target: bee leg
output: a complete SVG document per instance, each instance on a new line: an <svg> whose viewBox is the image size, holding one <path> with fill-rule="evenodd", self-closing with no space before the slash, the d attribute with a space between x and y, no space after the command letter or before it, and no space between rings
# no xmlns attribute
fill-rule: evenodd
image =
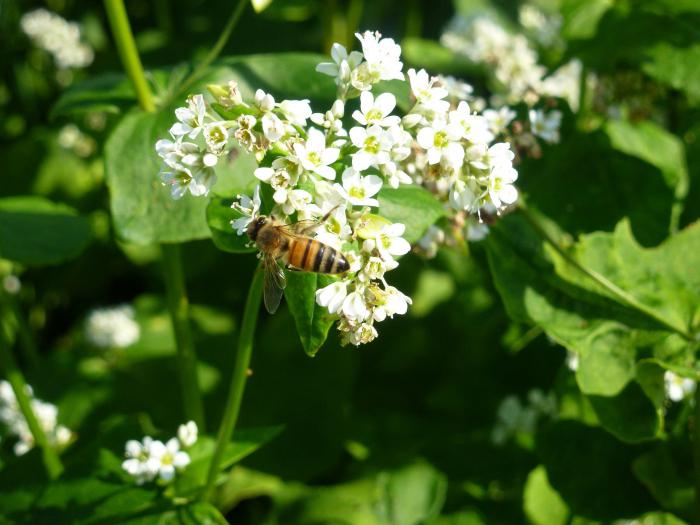
<svg viewBox="0 0 700 525"><path fill-rule="evenodd" d="M297 268L290 265L287 265L285 266L286 270L296 272L300 272L303 270L300 270Z"/></svg>

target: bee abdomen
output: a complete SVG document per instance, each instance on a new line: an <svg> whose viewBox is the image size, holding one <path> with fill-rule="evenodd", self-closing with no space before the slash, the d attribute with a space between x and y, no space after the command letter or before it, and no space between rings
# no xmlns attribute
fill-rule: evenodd
<svg viewBox="0 0 700 525"><path fill-rule="evenodd" d="M298 240L296 238L290 247L288 261L290 265L305 271L328 274L336 274L345 272L349 269L349 265L345 257L340 251L313 239L308 239Z"/></svg>

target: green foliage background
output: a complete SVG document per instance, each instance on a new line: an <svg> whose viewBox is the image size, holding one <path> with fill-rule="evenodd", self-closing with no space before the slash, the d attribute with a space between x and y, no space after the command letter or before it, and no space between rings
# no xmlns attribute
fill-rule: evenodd
<svg viewBox="0 0 700 525"><path fill-rule="evenodd" d="M696 358L700 320L700 110L700 7L699 2L582 0L544 2L562 14L565 55L542 58L550 68L577 56L588 70L617 82L616 103L627 111L616 121L588 106L589 113L565 114L560 145L544 146L541 159L526 159L518 168L529 215L516 212L499 221L486 241L469 245L469 253L443 249L432 262L407 255L396 272L396 285L415 300L408 315L382 323L379 340L364 349L340 348L334 330L313 359L325 336L306 300L261 317L239 427L226 454L227 475L214 505L185 502L174 506L153 489L133 486L119 468L124 441L147 434L167 436L183 421L173 337L163 292L159 242L185 242L182 247L209 432L213 436L223 408L246 293L257 261L227 229L232 197L251 188L251 160L243 154L231 161L211 200L170 201L158 185L154 140L165 135L174 108L182 104L181 81L212 44L233 6L219 0L125 2L160 108L154 115L140 112L113 45L101 4L83 1L24 2L0 0L0 154L4 168L0 186L0 272L21 271L23 287L16 306L25 313L40 350L37 365L22 353L19 360L38 397L58 404L61 422L77 432L77 442L62 455L67 470L57 482L46 482L37 450L15 459L7 442L0 443L0 523L180 523L430 525L613 523L623 519L658 525L693 522L694 481L691 402L670 405L663 396L664 370L700 379ZM515 24L517 3L466 0L430 2L276 0L261 15L248 8L220 58L198 84L237 78L245 95L260 87L280 98L311 98L315 108L325 108L335 98L332 82L312 70L333 40L351 44L351 27L377 29L403 43L405 64L463 77L485 93L489 86L483 71L436 43L451 15L490 11ZM42 4L81 24L96 53L95 63L64 88L57 83L49 58L30 45L17 27L20 14ZM136 345L104 355L89 347L81 334L84 315L91 307L133 302L143 336ZM524 401L533 388L554 393L557 413L497 446L491 438L501 400L513 395ZM410 191L379 196L391 219L406 223L412 243L441 213ZM84 158L57 145L58 129L73 121L94 138L96 151ZM213 440L204 436L177 490L181 495L201 484ZM613 284L622 296L581 273L577 263ZM316 276L301 276L288 290L313 290ZM98 110L106 116L104 129L90 129L88 116ZM576 374L565 366L566 348L580 355ZM543 240L544 231L561 249Z"/></svg>

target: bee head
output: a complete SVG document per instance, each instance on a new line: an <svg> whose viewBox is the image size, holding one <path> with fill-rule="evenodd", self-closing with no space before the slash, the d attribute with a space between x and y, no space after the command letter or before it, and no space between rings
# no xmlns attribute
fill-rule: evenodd
<svg viewBox="0 0 700 525"><path fill-rule="evenodd" d="M250 239L255 243L259 230L267 223L268 219L266 216L260 216L255 218L254 218L248 226L247 230L247 234Z"/></svg>

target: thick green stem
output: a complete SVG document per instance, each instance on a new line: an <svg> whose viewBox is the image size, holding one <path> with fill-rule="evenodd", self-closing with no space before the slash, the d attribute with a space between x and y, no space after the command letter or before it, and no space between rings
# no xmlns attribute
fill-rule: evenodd
<svg viewBox="0 0 700 525"><path fill-rule="evenodd" d="M584 266L559 245L559 244L546 230L540 223L538 219L530 212L522 201L519 207L522 214L540 236L546 242L563 258L573 267L603 288L607 290L616 300L622 304L640 312L671 331L677 333L690 341L695 341L695 337L683 327L676 326L674 323L666 319L652 308L639 301L633 296L597 272Z"/></svg>
<svg viewBox="0 0 700 525"><path fill-rule="evenodd" d="M161 244L165 284L169 310L176 341L181 385L185 415L188 420L193 420L202 431L205 427L204 408L197 376L197 358L193 342L189 319L189 304L186 291L180 246L176 244Z"/></svg>
<svg viewBox="0 0 700 525"><path fill-rule="evenodd" d="M238 0L238 1L223 30L216 42L204 59L197 66L194 70L179 88L179 92L183 92L194 82L199 78L206 69L220 54L231 35L233 31L250 0Z"/></svg>
<svg viewBox="0 0 700 525"><path fill-rule="evenodd" d="M27 393L27 385L23 375L19 368L3 334L0 334L0 365L15 394L20 409L26 421L35 443L42 451L44 465L51 480L57 478L64 469L57 453L49 443L46 435L41 427L31 406L31 401Z"/></svg>
<svg viewBox="0 0 700 525"><path fill-rule="evenodd" d="M262 268L257 268L247 296L238 342L238 346L227 399L220 428L217 437L216 447L209 468L206 485L202 495L203 500L212 500L221 462L226 448L230 442L238 417L245 387L253 346L253 342L258 314L261 305L264 274Z"/></svg>
<svg viewBox="0 0 700 525"><path fill-rule="evenodd" d="M144 111L153 112L156 108L150 88L146 79L144 71L136 46L127 15L123 0L103 0L110 25L122 63L134 87L139 104Z"/></svg>

